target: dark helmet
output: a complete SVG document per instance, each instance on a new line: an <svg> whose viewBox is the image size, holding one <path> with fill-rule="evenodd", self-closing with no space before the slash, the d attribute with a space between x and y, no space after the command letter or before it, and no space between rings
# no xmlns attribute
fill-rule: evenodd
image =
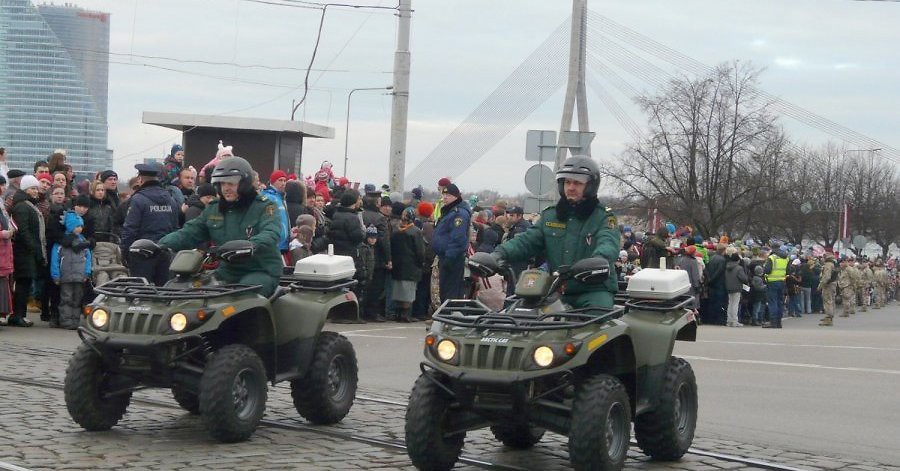
<svg viewBox="0 0 900 471"><path fill-rule="evenodd" d="M240 157L235 156L221 161L214 169L211 176L211 182L216 189L220 197L222 197L220 183L224 182L239 183L238 192L240 197L249 196L254 196L256 192L253 186L252 177L252 167L246 160Z"/></svg>
<svg viewBox="0 0 900 471"><path fill-rule="evenodd" d="M579 155L567 158L556 172L556 178L558 185L558 191L561 197L565 198L564 183L566 179L572 179L584 182L586 186L584 194L585 198L597 195L599 188L599 168L594 160L587 156Z"/></svg>

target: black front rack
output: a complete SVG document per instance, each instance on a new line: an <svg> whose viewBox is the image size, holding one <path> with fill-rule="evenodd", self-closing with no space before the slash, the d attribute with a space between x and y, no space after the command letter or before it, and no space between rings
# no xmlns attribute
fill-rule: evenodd
<svg viewBox="0 0 900 471"><path fill-rule="evenodd" d="M628 298L624 303L625 308L648 311L670 311L684 308L694 301L694 297L690 295L682 295L672 299L662 300Z"/></svg>
<svg viewBox="0 0 900 471"><path fill-rule="evenodd" d="M128 299L140 299L163 300L207 299L259 290L262 285L231 284L215 285L185 288L186 287L159 287L148 283L146 279L133 277L121 277L94 288L96 293L112 297L118 297Z"/></svg>
<svg viewBox="0 0 900 471"><path fill-rule="evenodd" d="M596 324L601 324L622 317L626 310L621 307L608 308L590 307L540 315L536 317L528 316L518 316L502 313L491 312L485 305L475 300L448 300L441 307L440 312L449 312L449 314L440 313L433 316L433 321L457 327L488 328L495 330L516 331L531 331L576 329Z"/></svg>

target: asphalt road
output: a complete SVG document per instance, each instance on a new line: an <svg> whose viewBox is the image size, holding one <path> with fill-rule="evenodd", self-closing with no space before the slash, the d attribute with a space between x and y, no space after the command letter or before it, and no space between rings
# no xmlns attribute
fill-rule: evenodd
<svg viewBox="0 0 900 471"><path fill-rule="evenodd" d="M785 320L782 330L704 326L698 331L698 343L678 342L674 353L691 361L698 379L700 399L699 435L783 450L842 457L852 462L878 462L900 466L900 344L900 307L896 303L887 308L836 319L836 326L831 328L817 327L820 314ZM331 325L328 330L343 331L355 345L360 365L360 386L370 390L403 393L409 390L417 375L425 329L423 324ZM48 329L40 322L32 329L4 327L0 335L0 351L4 337L32 345L43 345L58 348L74 347L80 340L70 332Z"/></svg>

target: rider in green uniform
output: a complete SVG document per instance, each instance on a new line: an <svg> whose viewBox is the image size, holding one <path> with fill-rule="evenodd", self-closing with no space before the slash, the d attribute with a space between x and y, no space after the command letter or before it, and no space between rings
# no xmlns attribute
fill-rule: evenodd
<svg viewBox="0 0 900 471"><path fill-rule="evenodd" d="M239 263L231 263L221 260L215 277L222 282L261 285L260 294L267 297L274 293L283 270L284 263L278 248L278 243L281 238L282 229L276 205L265 196L258 195L252 184L252 168L244 158L232 157L218 164L212 173L211 182L218 192L219 199L209 203L199 216L187 222L182 229L167 235L158 242L159 246L175 250L193 249L205 241L217 246L229 241L244 239L253 243L255 250L251 260Z"/></svg>
<svg viewBox="0 0 900 471"><path fill-rule="evenodd" d="M567 159L556 173L560 201L553 207L549 207L542 212L540 222L525 232L499 246L492 255L496 258L512 262L523 261L536 256L545 257L552 272L561 266L569 266L582 259L593 257L605 257L612 267L618 255L621 243L616 218L610 209L601 205L597 197L599 185L599 167L589 156L574 156ZM611 277L600 287L591 287L574 280L568 281L562 300L577 309L592 306L613 307L617 284L616 277Z"/></svg>

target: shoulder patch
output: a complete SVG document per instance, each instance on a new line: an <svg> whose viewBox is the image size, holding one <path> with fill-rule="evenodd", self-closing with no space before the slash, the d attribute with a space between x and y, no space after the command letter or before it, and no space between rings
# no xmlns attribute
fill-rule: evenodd
<svg viewBox="0 0 900 471"><path fill-rule="evenodd" d="M268 205L266 205L266 207L265 211L268 216L274 216L275 208L275 206L270 204Z"/></svg>
<svg viewBox="0 0 900 471"><path fill-rule="evenodd" d="M454 225L457 227L461 226L463 222L461 217L457 217L454 221Z"/></svg>
<svg viewBox="0 0 900 471"><path fill-rule="evenodd" d="M617 229L617 221L615 216L611 214L607 214L607 225L609 229Z"/></svg>
<svg viewBox="0 0 900 471"><path fill-rule="evenodd" d="M559 222L552 221L546 221L544 226L557 229L564 229L568 226L566 225L568 224Z"/></svg>
<svg viewBox="0 0 900 471"><path fill-rule="evenodd" d="M261 195L258 195L259 199L264 202L269 201L269 197L263 194L259 194Z"/></svg>

